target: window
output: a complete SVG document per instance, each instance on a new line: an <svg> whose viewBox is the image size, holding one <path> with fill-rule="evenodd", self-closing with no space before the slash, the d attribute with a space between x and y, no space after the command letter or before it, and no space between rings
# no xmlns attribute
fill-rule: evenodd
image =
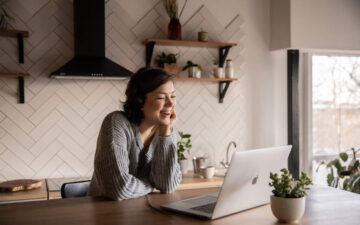
<svg viewBox="0 0 360 225"><path fill-rule="evenodd" d="M319 163L324 160L327 161L336 158L340 152L349 149L353 147L360 148L360 56L345 56L323 55L312 55L311 59L312 87L312 137L313 171L312 171L314 183L327 185L326 178L327 172L324 166L317 171Z"/></svg>

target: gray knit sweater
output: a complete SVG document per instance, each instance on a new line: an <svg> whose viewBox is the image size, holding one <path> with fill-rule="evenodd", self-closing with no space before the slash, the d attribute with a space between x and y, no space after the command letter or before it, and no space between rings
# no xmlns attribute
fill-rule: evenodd
<svg viewBox="0 0 360 225"><path fill-rule="evenodd" d="M181 180L181 172L177 160L176 137L173 129L170 136L166 137L158 136L157 131L155 134L148 149L144 149L139 130L136 125L128 121L123 112L115 111L106 116L103 122L98 139L94 162L94 171L88 193L91 196L104 196L115 200L119 200L133 198L145 195L153 191L153 187L164 193L173 192Z"/></svg>

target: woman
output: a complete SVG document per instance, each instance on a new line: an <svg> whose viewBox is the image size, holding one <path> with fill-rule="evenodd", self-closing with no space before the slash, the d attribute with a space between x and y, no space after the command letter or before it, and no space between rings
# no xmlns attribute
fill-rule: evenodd
<svg viewBox="0 0 360 225"><path fill-rule="evenodd" d="M124 105L124 112L116 111L107 115L103 122L98 139L94 163L94 171L89 190L88 195L93 196L105 196L115 200L119 200L133 198L145 195L153 191L153 187L159 190L163 193L169 193L174 191L181 180L181 173L177 160L176 137L174 131L171 126L177 117L174 109L176 104L174 87L171 75L161 69L142 68L131 77L126 90L127 99Z"/></svg>

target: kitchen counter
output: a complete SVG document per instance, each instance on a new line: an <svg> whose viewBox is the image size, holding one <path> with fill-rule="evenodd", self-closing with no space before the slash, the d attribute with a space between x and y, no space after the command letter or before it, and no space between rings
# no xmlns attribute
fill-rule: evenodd
<svg viewBox="0 0 360 225"><path fill-rule="evenodd" d="M47 200L47 188L45 179L41 179L42 183L40 188L33 189L14 192L0 192L0 204L12 202L34 201L45 200Z"/></svg>
<svg viewBox="0 0 360 225"><path fill-rule="evenodd" d="M78 181L86 180L90 180L90 177L78 177L74 178L53 178L43 179L41 188L31 190L27 190L16 192L12 192L0 193L0 204L12 202L27 201L43 200L52 199L56 199L61 198L61 185L64 183ZM203 188L222 187L221 186L225 177L219 176L215 176L211 178L207 179L201 178L201 176L192 172L194 171L189 171L187 174L183 175L182 181L179 185L177 190L194 189Z"/></svg>

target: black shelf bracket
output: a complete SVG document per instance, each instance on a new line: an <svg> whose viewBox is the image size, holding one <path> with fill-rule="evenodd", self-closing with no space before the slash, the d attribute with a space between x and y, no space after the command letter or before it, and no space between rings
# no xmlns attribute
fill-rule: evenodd
<svg viewBox="0 0 360 225"><path fill-rule="evenodd" d="M219 67L223 67L224 64L229 51L231 47L232 46L227 46L219 48Z"/></svg>
<svg viewBox="0 0 360 225"><path fill-rule="evenodd" d="M149 67L151 62L153 51L155 44L155 42L150 42L146 44L146 66Z"/></svg>
<svg viewBox="0 0 360 225"><path fill-rule="evenodd" d="M20 34L17 34L18 45L19 59L19 63L22 64L24 63L24 47L23 38L23 34L19 33Z"/></svg>
<svg viewBox="0 0 360 225"><path fill-rule="evenodd" d="M19 87L19 103L25 103L24 85L24 77L20 76L18 77Z"/></svg>
<svg viewBox="0 0 360 225"><path fill-rule="evenodd" d="M223 100L225 96L231 82L232 81L220 81L219 84L219 103L223 103ZM225 88L224 86L225 84Z"/></svg>

